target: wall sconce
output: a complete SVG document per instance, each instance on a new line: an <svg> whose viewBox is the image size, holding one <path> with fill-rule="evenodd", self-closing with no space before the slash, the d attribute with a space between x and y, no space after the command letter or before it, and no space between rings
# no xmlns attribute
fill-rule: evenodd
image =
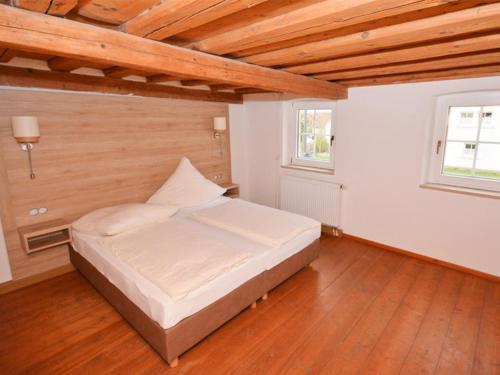
<svg viewBox="0 0 500 375"><path fill-rule="evenodd" d="M21 149L28 152L28 157L30 172L30 178L35 180L35 175L33 171L31 155L31 151L33 147L33 143L38 143L40 137L39 126L37 117L31 116L12 116L11 121L13 131L13 135L17 142L20 143Z"/></svg>
<svg viewBox="0 0 500 375"><path fill-rule="evenodd" d="M223 154L222 147L222 143L221 136L226 130L226 118L224 117L214 117L213 121L214 131L213 138L219 141L220 153L221 156Z"/></svg>
<svg viewBox="0 0 500 375"><path fill-rule="evenodd" d="M221 135L222 132L223 134L226 130L226 118L224 117L216 117L213 119L214 129L214 139L219 139Z"/></svg>

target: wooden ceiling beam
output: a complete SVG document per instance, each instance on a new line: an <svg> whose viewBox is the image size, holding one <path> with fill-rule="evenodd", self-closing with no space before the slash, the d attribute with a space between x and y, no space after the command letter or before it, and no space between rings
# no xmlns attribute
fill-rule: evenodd
<svg viewBox="0 0 500 375"><path fill-rule="evenodd" d="M146 77L148 83L158 83L172 81L177 81L181 79L189 79L186 76L182 77L175 77L170 75L158 74L153 74L149 72L141 71L118 66L110 67L103 70L103 74L108 77L113 78L124 78L130 76L139 76ZM195 86L193 85L185 85L188 86Z"/></svg>
<svg viewBox="0 0 500 375"><path fill-rule="evenodd" d="M12 5L24 9L56 16L64 16L76 7L78 4L78 0L12 0ZM52 62L48 61L48 64L51 69L55 71L71 71L85 66L85 64L78 64L78 61L69 59L55 58Z"/></svg>
<svg viewBox="0 0 500 375"><path fill-rule="evenodd" d="M336 81L341 80L363 78L399 74L438 70L485 65L500 64L500 52L486 52L488 53L451 57L438 59L434 59L421 62L415 62L393 65L388 65L377 67L336 72L318 75L314 76L319 79L330 80Z"/></svg>
<svg viewBox="0 0 500 375"><path fill-rule="evenodd" d="M69 72L83 67L97 69L102 69L107 66L104 64L100 64L92 63L80 60L77 60L59 57L54 57L47 60L47 64L50 69L54 71Z"/></svg>
<svg viewBox="0 0 500 375"><path fill-rule="evenodd" d="M151 83L159 83L166 82L177 81L181 78L175 76L162 74L154 74L156 75L151 75L146 77L147 81Z"/></svg>
<svg viewBox="0 0 500 375"><path fill-rule="evenodd" d="M47 12L46 13L51 15L58 16L64 16L71 11L78 5L78 1L76 0L52 0L49 7Z"/></svg>
<svg viewBox="0 0 500 375"><path fill-rule="evenodd" d="M115 78L122 78L134 75L143 76L147 75L148 73L141 71L136 70L122 67L118 66L114 66L109 68L103 69L103 73L106 77Z"/></svg>
<svg viewBox="0 0 500 375"><path fill-rule="evenodd" d="M206 39L219 34L228 32L230 30L254 23L266 18L274 17L279 14L284 14L304 6L304 3L308 3L319 0L270 0L255 6L230 15L200 26L175 35L174 40L179 43L191 43L197 41Z"/></svg>
<svg viewBox="0 0 500 375"><path fill-rule="evenodd" d="M85 65L85 62L80 60L76 60L58 57L55 57L48 60L47 64L50 69L54 71L65 72L71 72L71 71L79 68Z"/></svg>
<svg viewBox="0 0 500 375"><path fill-rule="evenodd" d="M223 17L254 6L268 0L191 0L185 1L169 0L165 0L156 6L141 14L122 25L122 30L128 33L156 40L162 40L171 36L207 23Z"/></svg>
<svg viewBox="0 0 500 375"><path fill-rule="evenodd" d="M119 25L124 23L140 14L156 4L160 3L161 0L87 0L83 1L80 1L77 11L79 15L90 19L115 25Z"/></svg>
<svg viewBox="0 0 500 375"><path fill-rule="evenodd" d="M118 66L150 72L154 74L185 75L200 79L223 83L254 87L259 89L300 94L319 98L338 99L347 97L347 89L340 85L272 69L261 67L182 48L103 28L84 24L56 17L52 17L7 6L0 4L0 44L6 47L38 53L44 53L68 58Z"/></svg>
<svg viewBox="0 0 500 375"><path fill-rule="evenodd" d="M273 93L272 91L256 89L254 88L237 88L233 91L238 94L252 94L269 93Z"/></svg>
<svg viewBox="0 0 500 375"><path fill-rule="evenodd" d="M494 34L483 36L470 38L456 41L439 43L419 47L405 48L389 51L351 57L335 59L316 63L293 66L285 69L288 71L298 74L309 74L335 71L359 68L389 64L400 63L467 53L480 52L500 48L500 34Z"/></svg>
<svg viewBox="0 0 500 375"><path fill-rule="evenodd" d="M238 88L237 86L224 84L210 84L209 86L211 90L216 91L226 90L230 90Z"/></svg>
<svg viewBox="0 0 500 375"><path fill-rule="evenodd" d="M442 6L446 3L456 3L456 0L406 0L400 1L388 0L353 0L349 1L326 0L318 2L311 4L287 13L263 19L251 24L243 26L215 36L186 45L198 50L219 54L226 54L241 50L253 48L303 36L330 31L362 23L366 23L388 17L392 17L411 12L419 12L428 8Z"/></svg>
<svg viewBox="0 0 500 375"><path fill-rule="evenodd" d="M286 48L293 47L332 38L379 28L435 16L490 3L498 2L498 0L453 0L443 2L442 5L438 5L404 13L372 20L371 21L358 23L348 26L333 29L317 33L309 33L303 36L286 39L276 42L271 42L251 48L234 51L228 55L232 58L240 58ZM201 37L195 40L209 39Z"/></svg>
<svg viewBox="0 0 500 375"><path fill-rule="evenodd" d="M241 95L229 93L216 93L206 90L196 90L163 85L130 81L125 80L86 75L38 70L5 66L0 66L0 85L63 90L103 93L125 95L132 95L150 97L180 99L237 103L242 103Z"/></svg>
<svg viewBox="0 0 500 375"><path fill-rule="evenodd" d="M491 76L500 76L500 64L495 65L461 68L439 71L413 73L405 74L393 75L371 78L364 78L338 81L349 87L369 86L393 84L399 84L431 81L472 78Z"/></svg>
<svg viewBox="0 0 500 375"><path fill-rule="evenodd" d="M242 61L254 64L268 66L280 66L311 62L341 56L364 53L376 50L430 41L437 39L481 32L500 28L500 2L419 20L380 28L303 45L250 56L240 59Z"/></svg>
<svg viewBox="0 0 500 375"><path fill-rule="evenodd" d="M5 48L1 49L0 50L0 62L2 63L6 63L16 56L16 52L11 49Z"/></svg>
<svg viewBox="0 0 500 375"><path fill-rule="evenodd" d="M13 55L13 57L25 58L29 59L46 61L52 57L50 56L45 54L28 52L20 50L10 50Z"/></svg>
<svg viewBox="0 0 500 375"><path fill-rule="evenodd" d="M16 7L33 11L45 13L48 9L50 5L51 1L52 0L12 0L12 5Z"/></svg>
<svg viewBox="0 0 500 375"><path fill-rule="evenodd" d="M77 0L13 0L12 2L14 6L24 9L43 13L58 16L64 16L77 6L78 2Z"/></svg>
<svg viewBox="0 0 500 375"><path fill-rule="evenodd" d="M181 83L185 86L195 86L204 85L209 81L190 79L190 77L184 76L176 76L161 74L153 74L150 72L136 70L118 66L108 67L110 68L103 69L103 74L108 77L115 78L124 78L130 76L139 76L146 77L147 82L153 83L157 83L182 80ZM206 82L204 83L197 84L197 82Z"/></svg>
<svg viewBox="0 0 500 375"><path fill-rule="evenodd" d="M213 83L213 82L205 80L182 80L181 83L184 86L207 86L211 83Z"/></svg>

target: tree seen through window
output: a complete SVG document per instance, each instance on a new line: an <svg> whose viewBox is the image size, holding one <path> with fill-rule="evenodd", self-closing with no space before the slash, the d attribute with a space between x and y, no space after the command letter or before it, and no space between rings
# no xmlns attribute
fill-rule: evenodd
<svg viewBox="0 0 500 375"><path fill-rule="evenodd" d="M298 120L299 124L298 129L298 150L297 155L299 159L303 159L321 161L330 161L332 111L328 109L302 109L298 111Z"/></svg>

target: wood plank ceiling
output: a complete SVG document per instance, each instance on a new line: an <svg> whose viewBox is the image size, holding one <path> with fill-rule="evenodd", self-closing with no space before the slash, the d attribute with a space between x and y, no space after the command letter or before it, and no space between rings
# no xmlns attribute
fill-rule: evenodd
<svg viewBox="0 0 500 375"><path fill-rule="evenodd" d="M9 6L0 4L0 63L13 63L13 57L26 57L45 60L52 73L0 66L0 84L23 85L46 84L51 79L67 82L74 90L84 86L85 75L71 73L80 68L99 69L103 75L93 83L103 92L113 85L115 92L127 91L139 93L151 90L151 95L187 97L193 92L197 99L237 102L243 93L266 92L291 92L302 96L337 99L346 97L346 87L460 78L500 75L500 0L170 0L12 0ZM130 83L130 76L143 77L141 82Z"/></svg>

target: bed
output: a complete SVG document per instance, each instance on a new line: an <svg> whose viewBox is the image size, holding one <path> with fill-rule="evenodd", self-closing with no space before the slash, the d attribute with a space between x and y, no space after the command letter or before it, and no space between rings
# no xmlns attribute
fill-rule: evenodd
<svg viewBox="0 0 500 375"><path fill-rule="evenodd" d="M179 356L247 307L255 307L258 299L267 297L268 292L314 260L318 255L318 240L321 230L318 222L283 243L269 245L236 232L231 228L205 221L203 214L211 214L235 204L235 209L239 206L246 207L244 202L237 203L229 198L222 196L207 203L179 210L164 223L152 224L131 232L131 239L140 234L149 236L157 231L168 233L168 227L198 235L203 252L208 251L211 243L221 243L228 249L236 249L245 254L244 260L179 296L165 290L164 285L149 278L142 268L134 267L127 259L112 250L103 236L73 230L73 240L70 247L70 258L72 263L115 308L172 367L177 365ZM154 238L144 244L161 242L160 251L170 237ZM144 242L130 243L134 258L136 248L141 246ZM266 216L272 217L275 212L268 209ZM123 237L122 242L128 243L128 237ZM169 243L169 251L176 245Z"/></svg>

